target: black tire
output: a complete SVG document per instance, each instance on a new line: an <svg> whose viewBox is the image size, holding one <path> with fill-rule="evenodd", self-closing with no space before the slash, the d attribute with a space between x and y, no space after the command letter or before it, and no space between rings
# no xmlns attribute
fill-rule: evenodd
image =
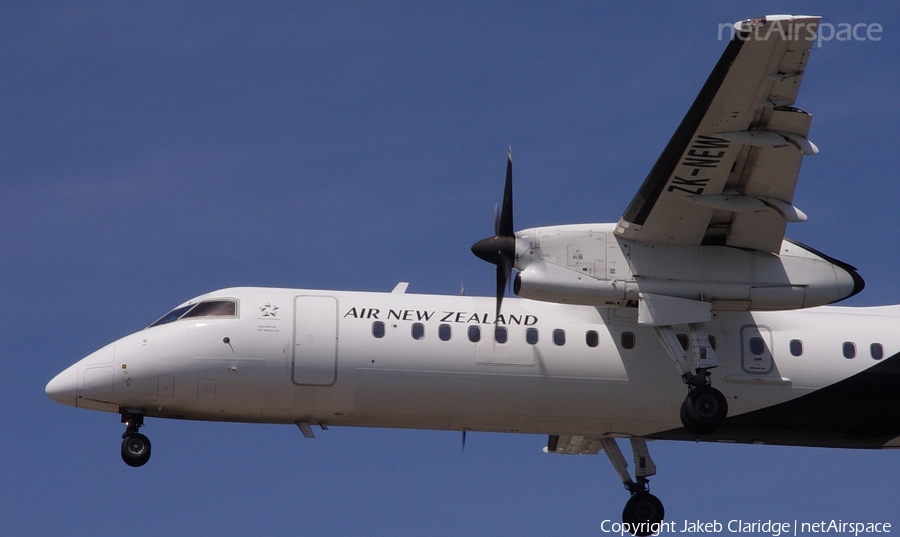
<svg viewBox="0 0 900 537"><path fill-rule="evenodd" d="M121 447L121 453L123 461L128 465L132 467L139 467L144 465L149 460L151 453L151 444L148 438L144 434L135 433L124 437Z"/></svg>
<svg viewBox="0 0 900 537"><path fill-rule="evenodd" d="M683 425L694 434L701 435L707 435L716 431L722 424L727 416L728 408L727 401L720 391L710 386L701 386L690 391L682 406L681 415Z"/></svg>
<svg viewBox="0 0 900 537"><path fill-rule="evenodd" d="M626 504L622 516L623 523L627 524L632 535L643 537L655 533L659 530L659 524L663 521L665 514L664 508L662 502L655 496L647 492L642 492L632 496Z"/></svg>
<svg viewBox="0 0 900 537"><path fill-rule="evenodd" d="M681 421L685 428L692 432L694 432L698 428L699 424L698 424L690 418L687 408L689 404L689 399L685 398L681 406L680 411L680 417Z"/></svg>

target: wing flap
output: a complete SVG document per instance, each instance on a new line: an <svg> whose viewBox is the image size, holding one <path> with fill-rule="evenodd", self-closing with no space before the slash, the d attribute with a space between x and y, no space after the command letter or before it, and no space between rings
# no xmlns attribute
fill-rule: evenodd
<svg viewBox="0 0 900 537"><path fill-rule="evenodd" d="M777 16L739 23L740 30L734 36L683 120L621 219L615 233L622 238L644 243L686 245L719 244L778 252L789 216L778 210L779 203L769 204L764 212L736 212L690 199L700 196L741 195L774 199L791 205L802 154L813 152L814 147L807 139L810 115L793 107L815 34L818 17Z"/></svg>
<svg viewBox="0 0 900 537"><path fill-rule="evenodd" d="M803 154L801 146L787 138L780 147L753 147L746 151L746 157L738 161L726 190L740 192L746 195L783 201L788 204L792 203ZM730 246L776 252L780 250L789 216L774 208L768 211L749 213L734 213L722 244ZM811 123L811 115L793 108L773 111L767 122L769 131L795 134L805 139ZM707 237L706 243L716 242Z"/></svg>

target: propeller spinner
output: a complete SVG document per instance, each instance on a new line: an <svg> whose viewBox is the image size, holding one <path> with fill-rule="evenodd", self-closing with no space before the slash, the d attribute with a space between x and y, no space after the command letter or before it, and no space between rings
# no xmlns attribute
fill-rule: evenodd
<svg viewBox="0 0 900 537"><path fill-rule="evenodd" d="M512 196L512 161L510 148L508 155L504 193L499 218L495 213L495 235L481 240L474 244L471 249L474 254L481 259L497 266L496 275L497 295L495 322L499 317L502 300L506 289L515 260L516 252L516 240L513 225Z"/></svg>

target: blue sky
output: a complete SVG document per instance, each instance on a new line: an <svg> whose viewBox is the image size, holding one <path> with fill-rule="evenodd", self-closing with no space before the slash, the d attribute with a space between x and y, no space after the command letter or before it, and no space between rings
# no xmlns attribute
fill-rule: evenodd
<svg viewBox="0 0 900 537"><path fill-rule="evenodd" d="M810 137L822 152L804 161L795 201L810 221L789 226L787 235L858 267L868 287L848 305L900 304L900 285L895 276L900 230L895 217L898 200L896 126L900 120L900 15L896 8L831 2L649 3L421 3L145 3L89 2L0 4L0 364L0 534L7 535L232 535L531 535L596 533L603 519L618 520L627 496L605 458L543 455L544 437L472 433L461 455L459 433L335 428L306 441L294 427L149 420L145 431L155 443L153 461L139 470L126 467L119 457L119 416L61 407L44 397L44 384L68 364L151 321L188 298L218 288L239 285L389 291L397 281L411 281L410 292L491 295L495 270L470 254L469 245L491 232L493 208L500 198L508 144L515 155L516 227L618 220L726 45L716 37L719 24L768 13L822 14L830 24L881 23L881 41L825 42L813 52L796 105L814 114ZM651 482L671 519L900 522L896 509L898 453L658 442L650 444L660 474Z"/></svg>

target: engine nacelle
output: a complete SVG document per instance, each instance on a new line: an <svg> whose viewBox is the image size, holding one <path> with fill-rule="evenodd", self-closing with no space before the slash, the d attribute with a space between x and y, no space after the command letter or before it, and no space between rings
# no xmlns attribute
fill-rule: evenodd
<svg viewBox="0 0 900 537"><path fill-rule="evenodd" d="M531 262L515 276L513 291L518 295L526 298L550 302L602 306L620 306L626 303L626 281L602 280L576 272L567 268L540 260ZM630 285L634 288L634 282Z"/></svg>
<svg viewBox="0 0 900 537"><path fill-rule="evenodd" d="M685 246L644 244L622 239L615 235L613 223L534 228L517 233L515 293L522 297L545 301L598 306L636 305L641 293L669 296L712 303L712 310L728 311L800 309L828 304L850 297L863 289L864 282L853 267L790 240L784 240L779 254L720 246Z"/></svg>

